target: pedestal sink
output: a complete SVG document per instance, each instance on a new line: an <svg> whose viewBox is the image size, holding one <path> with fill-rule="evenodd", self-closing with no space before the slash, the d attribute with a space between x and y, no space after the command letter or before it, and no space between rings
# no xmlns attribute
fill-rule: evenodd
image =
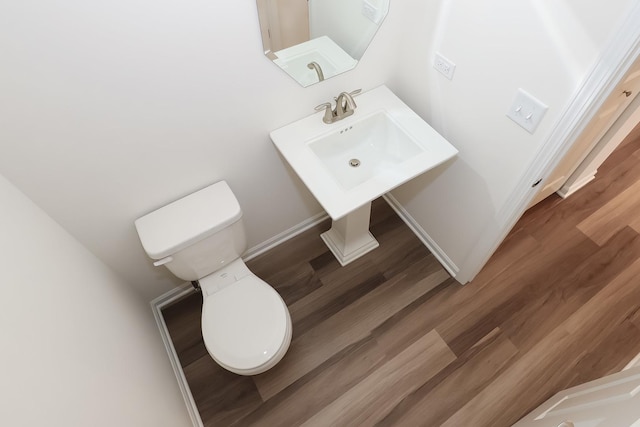
<svg viewBox="0 0 640 427"><path fill-rule="evenodd" d="M331 229L320 236L343 266L377 247L378 243L369 231L369 222L371 201L409 180L439 165L455 156L458 151L384 85L364 93L356 98L358 106L353 115L332 124L325 124L322 120L323 113L314 114L271 132L270 137L280 152L333 220Z"/></svg>

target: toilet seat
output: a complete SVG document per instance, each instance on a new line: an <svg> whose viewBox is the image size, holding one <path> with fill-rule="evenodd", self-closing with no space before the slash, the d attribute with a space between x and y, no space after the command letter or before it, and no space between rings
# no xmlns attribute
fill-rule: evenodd
<svg viewBox="0 0 640 427"><path fill-rule="evenodd" d="M202 329L203 340L208 351L214 360L227 370L243 375L254 375L265 371L279 362L286 352L290 343L292 332L290 315L284 302L280 296L273 288L253 274L248 275L208 296L203 294Z"/></svg>

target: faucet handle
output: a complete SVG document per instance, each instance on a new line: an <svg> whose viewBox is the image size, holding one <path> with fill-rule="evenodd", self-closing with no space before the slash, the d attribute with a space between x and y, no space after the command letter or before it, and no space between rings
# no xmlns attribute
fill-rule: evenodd
<svg viewBox="0 0 640 427"><path fill-rule="evenodd" d="M315 107L316 112L317 111L321 111L324 109L325 113L323 118L323 122L329 124L333 122L333 116L332 105L330 102L326 102L319 105Z"/></svg>
<svg viewBox="0 0 640 427"><path fill-rule="evenodd" d="M362 91L362 89L357 89L347 93L350 95L353 96L360 94ZM333 97L334 101L337 101L338 97L339 96Z"/></svg>
<svg viewBox="0 0 640 427"><path fill-rule="evenodd" d="M328 102L315 106L317 107L313 108L317 111L322 111L324 108L325 112L327 108L332 108L332 104Z"/></svg>

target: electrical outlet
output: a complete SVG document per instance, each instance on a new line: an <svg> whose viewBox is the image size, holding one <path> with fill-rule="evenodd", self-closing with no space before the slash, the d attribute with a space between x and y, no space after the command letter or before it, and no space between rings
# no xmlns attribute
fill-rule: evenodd
<svg viewBox="0 0 640 427"><path fill-rule="evenodd" d="M506 115L512 120L530 133L533 134L541 121L548 107L548 106L543 103L527 92L520 88L519 88L512 104Z"/></svg>
<svg viewBox="0 0 640 427"><path fill-rule="evenodd" d="M448 59L441 54L436 51L433 67L450 80L453 78L454 73L456 66L453 62Z"/></svg>

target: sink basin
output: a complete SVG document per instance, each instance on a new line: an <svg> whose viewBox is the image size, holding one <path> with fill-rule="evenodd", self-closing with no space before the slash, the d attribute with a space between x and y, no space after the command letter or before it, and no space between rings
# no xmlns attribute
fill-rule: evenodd
<svg viewBox="0 0 640 427"><path fill-rule="evenodd" d="M345 129L337 130L333 133L314 140L308 143L309 148L318 157L329 173L345 190L349 190L377 176L382 177L396 166L425 151L425 147L421 145L392 119L386 112L380 111L362 119Z"/></svg>
<svg viewBox="0 0 640 427"><path fill-rule="evenodd" d="M457 154L457 150L384 85L363 93L355 98L358 106L353 115L332 124L324 124L322 111L285 126L270 133L271 139L283 156L330 216L337 220L409 180L443 163ZM355 167L349 164L352 159L359 161L359 166Z"/></svg>

